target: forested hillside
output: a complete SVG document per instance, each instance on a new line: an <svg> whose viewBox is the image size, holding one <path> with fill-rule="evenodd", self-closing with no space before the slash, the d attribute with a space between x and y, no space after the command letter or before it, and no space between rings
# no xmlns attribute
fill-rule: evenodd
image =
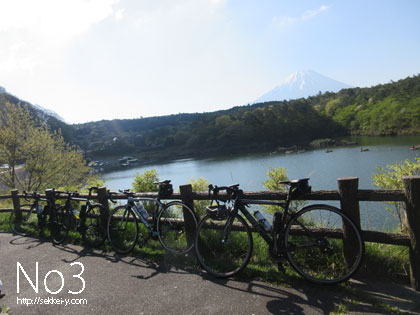
<svg viewBox="0 0 420 315"><path fill-rule="evenodd" d="M416 134L420 134L420 75L383 85L379 85L369 88L358 88L346 89L334 94L327 93L310 99L311 105L321 114L332 119L348 130L349 134L366 135L395 135Z"/></svg>
<svg viewBox="0 0 420 315"><path fill-rule="evenodd" d="M80 146L91 156L110 156L127 155L171 157L193 156L217 153L244 152L275 149L295 145L304 145L315 139L322 138L332 138L347 135L393 135L420 134L420 74L399 81L367 88L358 88L344 89L337 93L325 93L304 99L263 103L235 107L228 110L206 113L182 114L137 119L101 121L75 125L67 125L53 117L46 119L52 129L62 129L65 139ZM0 105L6 100L16 104L20 100L5 93L0 93Z"/></svg>
<svg viewBox="0 0 420 315"><path fill-rule="evenodd" d="M6 107L5 104L8 103L27 108L33 116L38 118L38 122L42 123L46 123L52 131L58 131L60 130L64 138L68 142L72 142L72 136L74 131L74 127L65 123L54 117L38 109L30 103L22 100L6 92L6 89L0 87L0 111L5 111Z"/></svg>
<svg viewBox="0 0 420 315"><path fill-rule="evenodd" d="M344 89L337 93L326 93L304 99L239 106L228 110L208 113L185 114L129 120L102 121L79 125L75 125L74 141L96 154L104 155L161 151L171 155L194 155L215 152L238 152L258 150L269 150L282 146L286 147L295 144L306 144L317 138L331 138L346 135L391 135L420 134L420 75L398 81L367 88L358 88Z"/></svg>

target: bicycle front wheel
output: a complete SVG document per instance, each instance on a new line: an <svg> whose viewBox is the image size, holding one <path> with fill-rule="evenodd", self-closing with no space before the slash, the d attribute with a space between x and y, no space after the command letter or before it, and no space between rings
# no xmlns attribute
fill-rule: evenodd
<svg viewBox="0 0 420 315"><path fill-rule="evenodd" d="M101 212L103 208L101 205L93 205L88 208L85 215L84 222L84 229L82 233L82 238L84 243L91 247L100 247L103 243L106 237L106 232L102 225L101 220Z"/></svg>
<svg viewBox="0 0 420 315"><path fill-rule="evenodd" d="M114 250L118 253L122 254L126 254L130 252L134 247L138 239L138 233L139 233L137 220L134 213L131 209L128 209L124 206L117 206L112 212L108 219L107 232L108 238Z"/></svg>
<svg viewBox="0 0 420 315"><path fill-rule="evenodd" d="M29 236L33 234L38 227L38 223L37 212L35 208L30 204L20 205L21 211L20 216L17 215L16 211L12 211L9 218L9 225L11 229L15 234L23 236Z"/></svg>
<svg viewBox="0 0 420 315"><path fill-rule="evenodd" d="M52 240L54 244L58 245L64 242L72 226L72 222L74 218L71 212L63 206L62 206L57 209L51 224L51 228Z"/></svg>
<svg viewBox="0 0 420 315"><path fill-rule="evenodd" d="M163 210L158 214L157 225L158 237L161 244L168 251L178 254L184 254L190 251L194 244L194 240L193 236L197 226L197 220L193 211L184 203L177 201L173 201L164 206Z"/></svg>
<svg viewBox="0 0 420 315"><path fill-rule="evenodd" d="M359 228L354 224L350 218L339 209L328 205L313 205L304 208L294 215L290 220L287 226L285 234L285 243L288 258L293 268L301 275L312 282L320 284L329 284L338 283L346 280L354 274L360 266L364 252L364 245ZM351 238L351 244L345 238L347 237Z"/></svg>
<svg viewBox="0 0 420 315"><path fill-rule="evenodd" d="M231 216L224 220L214 220L208 215L203 218L198 225L195 237L195 249L197 257L200 263L205 270L214 276L222 278L232 276L242 270L248 263L252 254L253 244L252 234L247 223L240 215L236 214L235 216Z"/></svg>

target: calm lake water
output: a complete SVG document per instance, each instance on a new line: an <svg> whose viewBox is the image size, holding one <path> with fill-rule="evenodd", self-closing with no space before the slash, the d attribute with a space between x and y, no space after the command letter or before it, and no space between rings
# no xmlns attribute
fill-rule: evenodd
<svg viewBox="0 0 420 315"><path fill-rule="evenodd" d="M337 178L350 176L359 177L359 189L366 189L377 188L373 185L372 176L376 171L376 166L384 166L407 159L414 160L415 157L420 156L420 150L410 150L408 146L420 144L420 136L406 136L402 137L352 137L348 140L356 141L358 145L342 147L335 147L331 153L326 153L324 149L302 152L304 153L286 155L282 153L270 154L254 154L240 155L203 159L188 159L159 164L142 165L137 168L127 169L104 174L105 185L113 191L130 188L137 173L141 173L147 169L156 169L160 179L171 179L175 188L193 179L204 178L210 183L221 186L239 183L243 190L264 190L263 181L267 179L266 173L270 167L281 167L286 168L289 179L296 179L310 176L310 184L314 190L331 189L337 189ZM383 203L369 202L362 202L361 207L362 226L369 229L384 230L392 229L396 225L393 214L384 209L388 206ZM367 152L360 152L360 147L369 148ZM339 206L338 202L327 202L333 205Z"/></svg>

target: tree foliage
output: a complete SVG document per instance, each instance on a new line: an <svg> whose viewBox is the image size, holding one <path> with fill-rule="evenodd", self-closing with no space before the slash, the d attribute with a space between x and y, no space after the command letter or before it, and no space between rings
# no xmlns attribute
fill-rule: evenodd
<svg viewBox="0 0 420 315"><path fill-rule="evenodd" d="M92 178L89 174L90 168L87 167L83 156L77 148L66 143L60 132L52 132L47 125L42 124L34 119L28 109L7 103L2 109L0 115L0 160L8 164L9 168L1 173L0 179L5 185L11 189L20 188L28 191L37 190L41 190L53 187L62 187L73 186L80 187L88 180Z"/></svg>
<svg viewBox="0 0 420 315"><path fill-rule="evenodd" d="M197 178L199 179L190 179L189 183L187 184L191 184L193 193L194 192L207 192L209 184L207 180L202 177ZM194 210L199 219L200 218L203 217L206 213L206 208L209 204L209 201L205 200L197 200L195 201L194 202Z"/></svg>
<svg viewBox="0 0 420 315"><path fill-rule="evenodd" d="M285 168L280 167L276 168L270 167L266 174L268 178L263 182L265 188L271 191L283 191L287 193L289 186L285 185L279 183L282 181L287 181L288 179L287 172ZM307 202L296 200L291 202L289 209L296 210ZM265 206L266 211L272 213L280 210L279 208L274 206Z"/></svg>
<svg viewBox="0 0 420 315"><path fill-rule="evenodd" d="M358 88L344 89L336 93L327 92L306 98L284 101L278 101L239 106L227 110L205 113L182 114L143 118L93 122L75 125L67 125L53 118L43 115L35 110L31 110L54 131L61 129L64 139L83 148L91 156L136 155L143 158L166 157L175 158L214 154L276 150L280 147L308 144L315 139L330 138L349 135L409 135L420 134L420 74L397 81L366 88ZM15 103L17 99L6 93L0 93L0 105L6 100Z"/></svg>
<svg viewBox="0 0 420 315"><path fill-rule="evenodd" d="M158 191L158 185L154 184L154 183L159 181L159 178L156 169L152 169L150 170L146 170L142 173L137 173L133 183L132 182L132 187L135 192L154 192Z"/></svg>
<svg viewBox="0 0 420 315"><path fill-rule="evenodd" d="M374 185L384 189L396 189L403 190L403 185L402 178L405 176L411 176L420 175L420 158L416 157L414 162L407 159L402 163L396 163L387 165L385 168L377 166L377 173L373 175L373 179ZM399 221L400 227L402 231L406 231L406 214L404 206L404 203L400 202L388 202L393 205L395 210L395 213Z"/></svg>

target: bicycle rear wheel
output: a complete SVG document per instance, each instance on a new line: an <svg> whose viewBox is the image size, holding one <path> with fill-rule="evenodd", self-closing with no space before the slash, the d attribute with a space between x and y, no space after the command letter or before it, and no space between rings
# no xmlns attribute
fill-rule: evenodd
<svg viewBox="0 0 420 315"><path fill-rule="evenodd" d="M194 213L187 205L182 202L177 201L173 201L164 206L163 210L158 214L157 225L158 237L161 244L168 251L178 254L184 254L190 251L194 245L194 240L193 236L197 226L197 220ZM191 224L187 226L185 221L186 217ZM189 231L190 237L188 234Z"/></svg>
<svg viewBox="0 0 420 315"><path fill-rule="evenodd" d="M137 220L134 213L131 209L126 209L125 206L117 206L112 212L108 219L107 232L108 238L114 250L118 253L122 254L126 254L132 250L136 244L138 238L139 230Z"/></svg>
<svg viewBox="0 0 420 315"><path fill-rule="evenodd" d="M82 232L82 238L84 243L91 247L100 247L103 243L106 237L106 232L102 225L101 216L101 212L103 208L101 205L93 205L86 210L84 221L84 228Z"/></svg>
<svg viewBox="0 0 420 315"><path fill-rule="evenodd" d="M74 220L75 219L71 212L63 206L60 206L56 211L52 220L50 229L51 229L52 240L54 244L58 245L64 242L70 230Z"/></svg>
<svg viewBox="0 0 420 315"><path fill-rule="evenodd" d="M359 228L354 224L350 218L339 209L328 205L313 205L304 208L292 217L287 226L285 233L285 245L288 250L287 255L292 267L301 275L312 282L320 284L329 284L338 283L346 280L354 274L360 266L364 253L364 245ZM345 239L345 235L349 235L353 241L349 244Z"/></svg>
<svg viewBox="0 0 420 315"><path fill-rule="evenodd" d="M21 211L20 218L17 214L16 211L12 211L9 218L9 225L11 229L15 234L23 236L29 236L33 234L38 228L38 223L37 212L35 208L30 204L20 205Z"/></svg>
<svg viewBox="0 0 420 315"><path fill-rule="evenodd" d="M251 233L247 223L240 215L236 214L235 216L231 216L224 220L214 220L208 214L203 218L198 225L195 237L195 249L197 257L200 263L205 270L214 276L222 278L232 276L242 270L248 263L252 254L253 245L253 241Z"/></svg>

